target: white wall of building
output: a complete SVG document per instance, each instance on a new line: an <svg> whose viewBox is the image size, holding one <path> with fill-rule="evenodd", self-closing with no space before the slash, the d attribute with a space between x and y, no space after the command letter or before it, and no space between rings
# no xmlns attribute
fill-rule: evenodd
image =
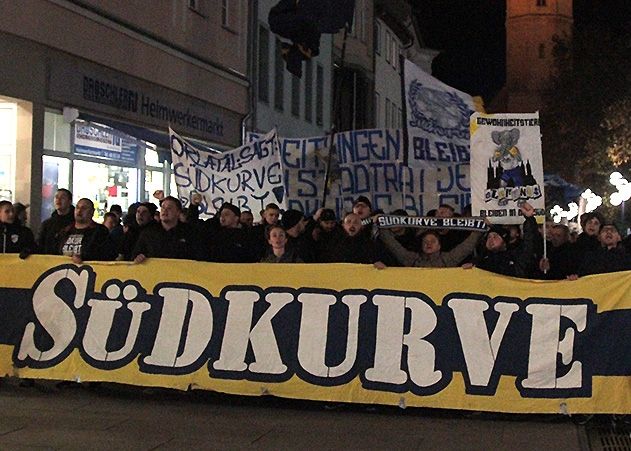
<svg viewBox="0 0 631 451"><path fill-rule="evenodd" d="M277 38L269 29L268 20L269 11L278 0L259 0L258 5L258 21L256 35L257 48L254 54L257 68L252 81L256 94L256 112L253 125L254 131L265 132L277 126L281 137L300 137L321 136L329 132L331 124L332 84L332 52L333 40L331 34L323 34L320 43L320 54L312 59L310 64L303 63L303 76L299 80L286 70L284 59L282 63L282 70L276 70L275 57ZM282 77L282 102L276 102L281 97L276 95L278 77ZM266 83L264 75L261 79L260 71L267 74ZM310 102L307 98L309 92L307 84L310 85ZM267 96L264 94L266 85Z"/></svg>
<svg viewBox="0 0 631 451"><path fill-rule="evenodd" d="M375 55L375 115L377 128L402 128L402 109L400 67L399 56L401 52L401 42L394 32L382 20L378 19L375 22L375 41L374 45Z"/></svg>

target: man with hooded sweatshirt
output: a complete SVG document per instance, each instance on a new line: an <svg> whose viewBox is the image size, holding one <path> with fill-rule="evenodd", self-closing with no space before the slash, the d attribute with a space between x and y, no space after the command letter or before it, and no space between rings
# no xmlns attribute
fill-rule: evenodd
<svg viewBox="0 0 631 451"><path fill-rule="evenodd" d="M55 210L50 217L41 224L37 243L38 251L43 254L56 255L59 251L57 247L59 238L60 231L74 222L74 208L72 205L72 193L68 190L62 188L57 190L54 199Z"/></svg>

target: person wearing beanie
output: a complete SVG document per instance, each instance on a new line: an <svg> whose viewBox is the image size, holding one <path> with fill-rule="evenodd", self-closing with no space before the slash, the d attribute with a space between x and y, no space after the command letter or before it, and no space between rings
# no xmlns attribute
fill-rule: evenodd
<svg viewBox="0 0 631 451"><path fill-rule="evenodd" d="M122 243L119 252L118 260L132 261L132 252L142 232L147 228L155 224L154 216L157 210L157 206L149 202L144 202L131 205L123 221L123 226L125 231Z"/></svg>
<svg viewBox="0 0 631 451"><path fill-rule="evenodd" d="M353 213L359 216L361 220L367 219L371 216L372 212L372 205L369 199L365 196L359 196L353 203L353 210L352 208Z"/></svg>
<svg viewBox="0 0 631 451"><path fill-rule="evenodd" d="M305 262L311 263L315 262L316 250L316 245L312 235L313 230L316 225L316 221L312 218L306 218L302 212L294 209L284 211L279 222L285 230L288 238L287 248L295 252L297 256Z"/></svg>
<svg viewBox="0 0 631 451"><path fill-rule="evenodd" d="M577 275L568 276L568 278L574 280L578 276L616 272L623 271L631 269L631 255L624 246L620 244L622 240L620 233L617 227L613 222L603 222L600 227L598 237L599 246L595 249L591 250L584 255L579 266Z"/></svg>
<svg viewBox="0 0 631 451"><path fill-rule="evenodd" d="M538 234L534 208L526 201L520 208L525 219L523 227L523 242L519 247L509 248L508 244L510 233L508 229L494 224L487 234L484 247L481 254L475 260L475 266L488 271L509 276L524 278L532 276L538 268L535 253ZM466 264L465 268L471 267L470 263Z"/></svg>
<svg viewBox="0 0 631 451"><path fill-rule="evenodd" d="M587 253L597 249L600 245L598 238L601 226L605 223L605 219L599 212L593 211L592 212L586 213L580 216L580 222L582 231L577 238L574 248L575 258L580 259Z"/></svg>
<svg viewBox="0 0 631 451"><path fill-rule="evenodd" d="M312 236L315 248L315 261L322 261L322 253L329 247L330 243L341 231L341 225L339 224L334 210L327 208L321 208L316 211L313 217L316 224L312 232Z"/></svg>

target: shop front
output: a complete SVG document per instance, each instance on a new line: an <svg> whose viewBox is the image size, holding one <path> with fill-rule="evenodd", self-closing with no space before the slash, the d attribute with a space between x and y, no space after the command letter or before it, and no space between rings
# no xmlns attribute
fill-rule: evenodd
<svg viewBox="0 0 631 451"><path fill-rule="evenodd" d="M30 205L30 225L35 228L52 213L54 193L59 187L72 190L74 202L83 197L91 199L96 207L95 219L100 220L113 204L119 204L124 211L135 202L153 200L152 195L158 189L168 194L176 192L170 162L168 126L201 145L220 150L240 145L242 113L69 54L45 46L26 39L0 32L5 46L0 46L0 57L13 58L15 64L11 72L0 68L0 198ZM247 82L238 79L238 87L247 86ZM17 60L14 55L25 55Z"/></svg>

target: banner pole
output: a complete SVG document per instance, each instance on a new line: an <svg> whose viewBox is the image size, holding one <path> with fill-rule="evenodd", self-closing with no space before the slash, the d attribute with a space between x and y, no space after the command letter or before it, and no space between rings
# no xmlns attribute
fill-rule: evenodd
<svg viewBox="0 0 631 451"><path fill-rule="evenodd" d="M326 205L326 201L329 193L329 184L331 168L331 162L332 158L335 153L335 140L336 128L340 121L339 105L341 100L341 87L343 79L343 71L345 64L345 56L349 26L347 25L344 29L344 36L342 46L339 70L340 75L338 78L338 83L334 86L332 116L332 123L329 136L329 142L328 157L326 160L326 165L324 181L322 204L323 209Z"/></svg>

